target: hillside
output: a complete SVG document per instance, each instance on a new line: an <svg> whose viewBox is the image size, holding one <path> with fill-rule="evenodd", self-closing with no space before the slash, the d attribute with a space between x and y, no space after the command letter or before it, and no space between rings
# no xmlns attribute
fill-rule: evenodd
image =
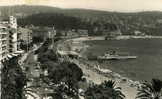
<svg viewBox="0 0 162 99"><path fill-rule="evenodd" d="M154 11L143 12L129 13L111 12L105 11L101 11L86 9L63 9L54 7L42 6L34 6L21 5L17 6L1 6L0 8L2 13L2 17L3 15L5 19L8 15L16 15L19 21L19 18L24 19L28 17L30 17L30 19L32 19L31 16L38 16L39 14L43 15L42 20L44 16L46 20L48 16L42 14L59 14L67 16L75 17L79 18L80 21L84 23L93 24L93 26L98 27L100 30L108 27L109 29L111 25L108 24L115 24L118 29L120 29L123 34L132 34L135 32L133 31L138 31L142 32L146 34L157 35L162 35L161 30L162 32L162 12ZM27 25L31 24L38 25L39 22L33 22L36 20L29 20L31 21L25 24ZM47 24L46 22L42 22L43 20L40 23L46 26ZM49 18L53 19L52 16ZM58 23L60 22L61 24L61 19Z"/></svg>
<svg viewBox="0 0 162 99"><path fill-rule="evenodd" d="M24 15L26 16L39 13L59 13L71 15L78 16L78 15L86 17L104 17L112 15L117 15L132 16L136 15L141 16L148 16L161 17L162 19L162 12L158 11L147 11L143 12L129 13L112 12L96 10L88 9L64 9L55 7L45 6L35 6L21 5L18 5L14 6L0 6L0 10L2 13L2 17L3 15L7 15L11 14L21 16L19 15Z"/></svg>

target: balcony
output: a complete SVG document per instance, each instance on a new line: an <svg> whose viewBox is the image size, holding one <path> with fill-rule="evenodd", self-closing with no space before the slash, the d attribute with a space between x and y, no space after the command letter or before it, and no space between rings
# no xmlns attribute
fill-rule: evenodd
<svg viewBox="0 0 162 99"><path fill-rule="evenodd" d="M12 53L14 51L11 49L9 49L9 52Z"/></svg>
<svg viewBox="0 0 162 99"><path fill-rule="evenodd" d="M1 44L1 47L7 46L7 44Z"/></svg>
<svg viewBox="0 0 162 99"><path fill-rule="evenodd" d="M2 50L1 49L0 54L5 53L9 52L8 51L7 48L6 50Z"/></svg>
<svg viewBox="0 0 162 99"><path fill-rule="evenodd" d="M0 30L0 34L8 34L8 32L1 32Z"/></svg>
<svg viewBox="0 0 162 99"><path fill-rule="evenodd" d="M8 38L4 38L0 39L0 41L8 40L6 39Z"/></svg>

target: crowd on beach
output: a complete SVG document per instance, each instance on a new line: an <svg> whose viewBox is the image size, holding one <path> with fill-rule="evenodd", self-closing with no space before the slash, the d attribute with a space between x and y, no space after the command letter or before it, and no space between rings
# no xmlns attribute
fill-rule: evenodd
<svg viewBox="0 0 162 99"><path fill-rule="evenodd" d="M76 59L72 59L71 61L77 64L79 65L77 66L80 66L85 74L87 79L93 80L92 81L92 82L100 84L97 82L94 81L96 80L91 79L90 73L87 73L86 75L85 71L87 71L83 68L85 65L85 68L90 70L97 74L98 76L99 74L101 79L103 77L106 81L107 79L116 81L117 85L121 87L125 87L125 86L129 87L129 88L125 90L125 93L127 97L127 99L134 99L136 94L137 94L137 90L141 88L142 84L142 82L136 81L134 81L127 77L124 77L119 74L108 69L105 69L101 68L100 64L98 62L96 63L97 62L94 63L90 61L85 58L80 58ZM80 46L83 46L79 48L83 49L87 48L85 47L86 45L82 43L82 41L91 40L102 40L103 38L104 37L99 37L93 38L81 37L83 38L78 38L72 39L67 41L62 43L62 44L66 44L70 42L67 42L70 41L71 46L73 46L72 43L79 42L80 42ZM132 92L134 96L134 97L132 96L131 98ZM100 82L100 83L104 80L98 82ZM97 76L96 79L98 79ZM130 89L132 90L129 90Z"/></svg>

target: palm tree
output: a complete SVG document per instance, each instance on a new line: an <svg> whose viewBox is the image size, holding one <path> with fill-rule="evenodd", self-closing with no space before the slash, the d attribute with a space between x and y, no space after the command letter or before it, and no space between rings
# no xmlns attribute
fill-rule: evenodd
<svg viewBox="0 0 162 99"><path fill-rule="evenodd" d="M2 95L1 93L2 99L22 99L23 96L22 91L23 88L26 82L26 78L23 72L22 71L22 70L18 63L18 57L14 57L10 59L5 61L1 64L3 64L2 73L2 77L1 75L2 80L1 85L2 83Z"/></svg>
<svg viewBox="0 0 162 99"><path fill-rule="evenodd" d="M67 86L69 85L64 82L59 83L61 84L54 84L49 86L49 88L52 88L53 89L53 93L52 97L55 99L79 99L78 92L77 88L76 88L69 86Z"/></svg>
<svg viewBox="0 0 162 99"><path fill-rule="evenodd" d="M151 83L147 82L142 83L142 87L138 90L137 97L135 98L140 99L162 99L162 81L158 79L152 79Z"/></svg>
<svg viewBox="0 0 162 99"><path fill-rule="evenodd" d="M116 99L116 98L119 99L124 99L125 97L125 96L121 91L121 87L116 87L116 85L115 81L109 80L110 81L105 81L101 84L103 87L104 88L110 88L114 90L112 90L113 92L111 93L115 94L112 96Z"/></svg>
<svg viewBox="0 0 162 99"><path fill-rule="evenodd" d="M2 80L1 85L2 83L2 99L26 99L25 95L29 95L34 98L36 94L36 93L32 88L38 87L36 86L30 86L26 87L27 81L26 75L25 74L22 70L19 64L18 63L18 57L14 57L10 59L3 62L2 75Z"/></svg>
<svg viewBox="0 0 162 99"><path fill-rule="evenodd" d="M37 92L38 91L33 90L33 88L37 88L41 86L27 86L29 87L24 86L23 91L23 96L25 96L24 99L27 99L28 96L30 96L35 99L36 99L38 95Z"/></svg>
<svg viewBox="0 0 162 99"><path fill-rule="evenodd" d="M102 83L99 85L95 85L95 84L88 88L86 92L85 93L85 99L124 99L125 97L125 95L121 92L121 88L119 87L114 87L116 86L115 81L109 80L110 81L106 81Z"/></svg>

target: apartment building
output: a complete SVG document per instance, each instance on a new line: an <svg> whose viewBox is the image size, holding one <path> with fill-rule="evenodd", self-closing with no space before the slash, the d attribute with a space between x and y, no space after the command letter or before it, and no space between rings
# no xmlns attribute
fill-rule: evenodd
<svg viewBox="0 0 162 99"><path fill-rule="evenodd" d="M9 53L8 50L9 46L8 45L9 41L8 43L8 31L7 27L2 24L0 24L0 61L7 57L8 53Z"/></svg>
<svg viewBox="0 0 162 99"><path fill-rule="evenodd" d="M26 44L28 44L32 43L32 37L33 31L27 28L18 27L20 28L18 28L17 37L18 41L22 41Z"/></svg>
<svg viewBox="0 0 162 99"><path fill-rule="evenodd" d="M17 47L17 19L15 17L11 16L9 18L9 51L10 53L14 53L18 50Z"/></svg>
<svg viewBox="0 0 162 99"><path fill-rule="evenodd" d="M0 62L4 59L13 54L17 52L17 21L15 17L11 16L10 16L8 21L0 21Z"/></svg>

